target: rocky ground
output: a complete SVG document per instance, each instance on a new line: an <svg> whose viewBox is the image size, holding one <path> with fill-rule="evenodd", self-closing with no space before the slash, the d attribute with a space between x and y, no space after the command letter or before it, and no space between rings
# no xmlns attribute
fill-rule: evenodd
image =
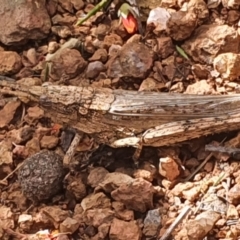
<svg viewBox="0 0 240 240"><path fill-rule="evenodd" d="M74 132L45 118L44 111L37 105L25 104L12 96L0 96L0 239L109 239L113 240L140 239L200 239L239 239L240 233L239 213L240 183L238 154L232 154L232 149L237 153L240 143L239 134L235 132L207 136L177 145L159 148L144 148L137 167L131 159L135 149L127 148L113 149L107 146L98 146L90 136L85 135L77 147L77 151L67 170L62 168L62 161L74 137ZM199 94L229 94L239 92L240 60L239 48L240 40L240 2L236 0L194 0L186 1L164 0L138 1L143 24L146 29L143 38L138 34L128 34L120 23L113 8L111 16L99 12L80 26L76 26L76 22L93 8L96 2L84 0L46 0L32 1L22 0L14 1L2 0L0 6L0 79L13 79L22 84L28 85L40 85L46 81L61 85L89 86L115 88L140 91L154 91ZM30 169L40 176L33 181L29 177ZM207 143L215 147L215 152L204 150ZM171 224L179 217L178 226L172 229ZM48 187L41 189L42 177ZM225 151L219 153L220 145ZM44 166L39 173L38 169L40 165ZM168 231L170 236L163 235Z"/></svg>

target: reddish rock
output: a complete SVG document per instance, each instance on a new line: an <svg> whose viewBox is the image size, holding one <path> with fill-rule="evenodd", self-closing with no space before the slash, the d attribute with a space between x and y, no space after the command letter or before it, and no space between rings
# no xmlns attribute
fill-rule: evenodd
<svg viewBox="0 0 240 240"><path fill-rule="evenodd" d="M192 71L194 75L197 79L208 79L209 74L210 76L210 71L208 70L206 66L199 64L193 64L192 67Z"/></svg>
<svg viewBox="0 0 240 240"><path fill-rule="evenodd" d="M59 14L55 15L52 19L52 23L55 25L70 25L74 23L77 19L76 17L71 15L67 13L66 13L62 15Z"/></svg>
<svg viewBox="0 0 240 240"><path fill-rule="evenodd" d="M22 63L21 58L16 52L8 51L0 51L0 75L4 75L13 74L19 72L22 66ZM0 37L1 39L1 35Z"/></svg>
<svg viewBox="0 0 240 240"><path fill-rule="evenodd" d="M112 44L110 48L109 49L109 54L110 58L112 56L114 56L121 50L122 46L113 44L113 46Z"/></svg>
<svg viewBox="0 0 240 240"><path fill-rule="evenodd" d="M85 223L88 225L96 227L98 227L103 224L110 224L112 221L114 217L114 211L113 211L108 208L103 208L105 209L100 208L96 208L94 209L90 209L85 211L84 214L83 218Z"/></svg>
<svg viewBox="0 0 240 240"><path fill-rule="evenodd" d="M13 142L16 144L21 144L31 139L33 135L34 131L34 128L31 127L26 125L27 126L22 127L18 129L14 129L7 133L8 136L11 140Z"/></svg>
<svg viewBox="0 0 240 240"><path fill-rule="evenodd" d="M50 75L51 78L56 81L60 80L62 77L66 80L67 79L71 79L77 76L81 73L82 73L85 68L87 64L85 60L81 56L80 52L75 49L70 49L66 48L60 52L58 56L51 60L52 62L51 70Z"/></svg>
<svg viewBox="0 0 240 240"><path fill-rule="evenodd" d="M240 76L240 70L239 66L240 62L240 54L233 53L229 52L230 53L226 53L220 54L215 58L213 63L214 65L215 70L219 72L221 75L223 79L232 81L236 79Z"/></svg>
<svg viewBox="0 0 240 240"><path fill-rule="evenodd" d="M191 12L182 11L179 11L171 13L171 16L167 24L168 29L167 30L169 34L173 39L177 41L181 41L189 37L195 29L197 20L197 17L195 13Z"/></svg>
<svg viewBox="0 0 240 240"><path fill-rule="evenodd" d="M67 190L72 193L77 201L79 201L84 197L85 197L87 193L85 184L82 181L80 177L69 177L70 180L67 187Z"/></svg>
<svg viewBox="0 0 240 240"><path fill-rule="evenodd" d="M20 72L19 72L15 75L17 79L19 79L31 77L34 75L34 72L32 68L28 67L25 67L21 69Z"/></svg>
<svg viewBox="0 0 240 240"><path fill-rule="evenodd" d="M240 15L239 11L235 10L232 10L228 11L228 20L227 18L228 22L233 24L239 20L240 16Z"/></svg>
<svg viewBox="0 0 240 240"><path fill-rule="evenodd" d="M51 17L56 14L57 8L58 6L58 2L54 1L47 1L46 4L46 8L48 12Z"/></svg>
<svg viewBox="0 0 240 240"><path fill-rule="evenodd" d="M175 50L174 46L170 37L161 37L163 38L159 38L157 39L158 45L158 54L159 54L161 58L165 58L171 55Z"/></svg>
<svg viewBox="0 0 240 240"><path fill-rule="evenodd" d="M71 1L62 0L58 0L58 4L65 10L69 12L73 13L73 5Z"/></svg>
<svg viewBox="0 0 240 240"><path fill-rule="evenodd" d="M69 37L73 34L72 33L69 27L67 26L54 26L51 28L52 32L53 33L59 36L59 37L64 39Z"/></svg>
<svg viewBox="0 0 240 240"><path fill-rule="evenodd" d="M176 0L162 0L161 2L161 6L165 8L175 8L179 7Z"/></svg>
<svg viewBox="0 0 240 240"><path fill-rule="evenodd" d="M101 167L96 167L94 168L90 171L90 172L88 176L88 184L93 188L95 188L99 183L103 181L105 177L108 172L105 168Z"/></svg>
<svg viewBox="0 0 240 240"><path fill-rule="evenodd" d="M44 115L44 111L40 108L37 106L32 107L28 108L27 113L28 113L28 117L33 120L36 120L42 118Z"/></svg>
<svg viewBox="0 0 240 240"><path fill-rule="evenodd" d="M106 70L106 69L102 62L98 61L93 62L89 63L86 71L86 77L89 78L94 78L98 77L100 73Z"/></svg>
<svg viewBox="0 0 240 240"><path fill-rule="evenodd" d="M102 44L102 47L106 49L110 49L108 48L110 47L114 44L119 45L123 45L123 41L120 36L119 36L116 34L112 34L105 36L104 40Z"/></svg>
<svg viewBox="0 0 240 240"><path fill-rule="evenodd" d="M45 6L46 0L32 1L25 0L17 1L1 0L0 28L0 41L7 45L11 45L15 44L24 43L28 40L31 39L37 40L45 38L48 34L50 30L51 26L51 22Z"/></svg>
<svg viewBox="0 0 240 240"><path fill-rule="evenodd" d="M178 183L172 190L172 194L174 194L176 196L181 197L188 200L192 202L196 200L199 196L201 192L201 188L198 185L191 182L187 182L185 183Z"/></svg>
<svg viewBox="0 0 240 240"><path fill-rule="evenodd" d="M188 239L197 240L200 239L204 239L204 238L208 233L210 231L214 228L216 222L220 219L221 215L219 213L212 211L206 211L197 215L195 219L193 220L189 220L185 225L185 226L187 230L187 235L189 237L184 239Z"/></svg>
<svg viewBox="0 0 240 240"><path fill-rule="evenodd" d="M135 171L133 175L135 178L142 178L150 182L154 181L153 180L153 174L152 176L151 172L148 171L143 169L139 169L135 170Z"/></svg>
<svg viewBox="0 0 240 240"><path fill-rule="evenodd" d="M122 185L127 184L131 184L134 180L133 178L126 174L118 172L113 172L111 173L107 173L105 176L103 181L101 181L95 189L95 191L98 191L102 189L106 192L109 193L116 189Z"/></svg>
<svg viewBox="0 0 240 240"><path fill-rule="evenodd" d="M178 178L181 172L181 169L179 165L175 159L171 157L167 156L168 157L160 158L159 163L159 174L164 177L166 177L169 181L173 181L174 180Z"/></svg>
<svg viewBox="0 0 240 240"><path fill-rule="evenodd" d="M99 61L103 62L103 63L107 61L108 55L107 51L104 49L99 49L95 52L94 53L93 55L90 59L89 57L89 61Z"/></svg>
<svg viewBox="0 0 240 240"><path fill-rule="evenodd" d="M227 196L228 201L233 204L238 204L240 199L240 184L238 184L240 183L236 184L228 191Z"/></svg>
<svg viewBox="0 0 240 240"><path fill-rule="evenodd" d="M84 210L83 209L80 204L77 203L75 206L74 211L74 217L79 216L83 213Z"/></svg>
<svg viewBox="0 0 240 240"><path fill-rule="evenodd" d="M233 0L231 1L227 0L223 0L221 1L224 7L229 8L238 9L240 5L240 4L239 0Z"/></svg>
<svg viewBox="0 0 240 240"><path fill-rule="evenodd" d="M0 208L0 219L1 227L5 229L13 229L15 226L13 217L14 213L12 211L10 207L7 207L3 205L1 205Z"/></svg>
<svg viewBox="0 0 240 240"><path fill-rule="evenodd" d="M210 85L206 80L202 80L200 81L188 86L185 93L190 94L215 94L216 92L212 85Z"/></svg>
<svg viewBox="0 0 240 240"><path fill-rule="evenodd" d="M48 53L52 53L56 52L59 48L59 44L57 42L53 41L51 42L49 42L48 47L48 51L47 49Z"/></svg>
<svg viewBox="0 0 240 240"><path fill-rule="evenodd" d="M138 90L139 91L155 91L159 89L165 88L165 84L156 80L153 78L147 78L143 80Z"/></svg>
<svg viewBox="0 0 240 240"><path fill-rule="evenodd" d="M120 202L114 201L116 202L112 202L112 207L115 211L115 216L120 219L126 221L134 220L134 211L126 209L125 208L124 204Z"/></svg>
<svg viewBox="0 0 240 240"><path fill-rule="evenodd" d="M78 224L78 221L69 217L67 217L60 225L60 232L70 232L72 234L77 230L80 224L79 222Z"/></svg>
<svg viewBox="0 0 240 240"><path fill-rule="evenodd" d="M4 140L0 142L0 165L3 170L5 170L2 167L3 165L12 166L13 162L13 160L12 145L11 141L7 140ZM7 171L8 172L9 168Z"/></svg>
<svg viewBox="0 0 240 240"><path fill-rule="evenodd" d="M71 2L76 10L79 10L83 8L84 7L84 3L83 0L71 0Z"/></svg>
<svg viewBox="0 0 240 240"><path fill-rule="evenodd" d="M209 16L209 4L205 4L207 3L203 0L190 0L187 5L187 8L189 12L192 12L197 14L198 22L199 26L203 22L207 20L208 20Z"/></svg>
<svg viewBox="0 0 240 240"><path fill-rule="evenodd" d="M131 221L127 222L114 218L111 225L109 235L110 240L124 240L128 239L135 240L140 240L141 238L141 232L139 227L136 223L135 221Z"/></svg>
<svg viewBox="0 0 240 240"><path fill-rule="evenodd" d="M38 63L38 56L37 52L35 48L32 48L28 49L29 50L23 52L22 59L22 64L26 67L33 67L37 65Z"/></svg>
<svg viewBox="0 0 240 240"><path fill-rule="evenodd" d="M38 138L37 137L33 137L31 140L26 143L26 146L29 156L31 156L39 152L40 150L40 143Z"/></svg>
<svg viewBox="0 0 240 240"><path fill-rule="evenodd" d="M0 110L0 117L1 115L0 122L0 128L4 128L5 127L11 122L17 109L20 105L21 104L20 101L11 101L6 104L2 110Z"/></svg>
<svg viewBox="0 0 240 240"><path fill-rule="evenodd" d="M153 64L154 55L152 51L145 45L143 43L131 42L126 44L125 44L118 53L110 58L107 64L108 66L108 70L107 72L108 76L113 78L122 77L145 78L148 72L151 68Z"/></svg>
<svg viewBox="0 0 240 240"><path fill-rule="evenodd" d="M110 224L103 223L103 224L98 227L98 238L96 239L106 239L109 232L110 226Z"/></svg>
<svg viewBox="0 0 240 240"><path fill-rule="evenodd" d="M110 208L111 204L111 202L110 200L104 193L100 192L99 193L93 194L91 194L86 197L81 201L81 205L82 207L85 211L89 209L100 208Z"/></svg>
<svg viewBox="0 0 240 240"><path fill-rule="evenodd" d="M99 24L95 30L94 32L94 36L95 34L97 38L102 41L103 39L104 41L105 36L109 33L110 27L109 25L105 24ZM111 39L106 38L106 39L110 40Z"/></svg>
<svg viewBox="0 0 240 240"><path fill-rule="evenodd" d="M57 146L57 145L59 141L59 139L57 137L53 136L43 136L43 137L40 142L40 144L42 148L51 149Z"/></svg>
<svg viewBox="0 0 240 240"><path fill-rule="evenodd" d="M228 220L239 219L239 215L238 210L233 204L229 204L227 208L227 211L226 216Z"/></svg>
<svg viewBox="0 0 240 240"><path fill-rule="evenodd" d="M210 25L202 25L195 31L193 36L182 45L182 47L187 54L192 57L194 61L210 64L212 64L215 57L220 53L228 53L226 52L238 53L239 46L240 40L239 36L237 32L234 28L227 25L222 25L212 24Z"/></svg>
<svg viewBox="0 0 240 240"><path fill-rule="evenodd" d="M41 209L41 213L43 214L54 224L55 228L58 228L59 224L69 217L70 217L70 215L69 211L63 210L58 206L48 206Z"/></svg>
<svg viewBox="0 0 240 240"><path fill-rule="evenodd" d="M113 199L118 201L124 203L127 209L130 209L141 212L145 212L147 209L151 209L153 206L153 195L154 191L153 187L151 183L143 179L134 179L134 181L128 184L124 184L122 185L111 193L111 195Z"/></svg>

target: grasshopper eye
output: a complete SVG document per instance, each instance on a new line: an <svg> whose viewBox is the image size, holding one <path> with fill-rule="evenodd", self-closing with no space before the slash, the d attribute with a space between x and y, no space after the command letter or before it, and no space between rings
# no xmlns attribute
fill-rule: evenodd
<svg viewBox="0 0 240 240"><path fill-rule="evenodd" d="M41 97L40 95L39 101L40 105L42 105L44 107L50 107L52 105L51 101L46 95L42 95Z"/></svg>

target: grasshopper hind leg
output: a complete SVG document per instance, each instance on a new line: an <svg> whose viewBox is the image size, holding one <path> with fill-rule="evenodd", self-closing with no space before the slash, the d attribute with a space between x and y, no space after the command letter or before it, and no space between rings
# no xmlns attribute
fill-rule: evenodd
<svg viewBox="0 0 240 240"><path fill-rule="evenodd" d="M142 152L143 145L141 144L139 144L139 145L136 149L132 157L132 158L134 162L135 167L138 168L139 164L139 159Z"/></svg>

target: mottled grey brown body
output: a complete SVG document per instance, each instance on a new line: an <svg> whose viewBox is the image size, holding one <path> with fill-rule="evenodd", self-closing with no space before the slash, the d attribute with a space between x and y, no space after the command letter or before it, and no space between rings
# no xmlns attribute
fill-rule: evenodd
<svg viewBox="0 0 240 240"><path fill-rule="evenodd" d="M193 95L151 92L143 92L119 90L115 90L104 88L49 85L41 86L24 86L4 81L0 81L0 86L8 87L0 90L1 93L14 95L24 102L37 102L45 111L46 116L51 118L53 122L68 125L80 131L91 135L100 143L108 144L113 147L133 146L137 148L140 144L148 146L161 146L168 145L199 137L205 135L240 129L240 95Z"/></svg>

